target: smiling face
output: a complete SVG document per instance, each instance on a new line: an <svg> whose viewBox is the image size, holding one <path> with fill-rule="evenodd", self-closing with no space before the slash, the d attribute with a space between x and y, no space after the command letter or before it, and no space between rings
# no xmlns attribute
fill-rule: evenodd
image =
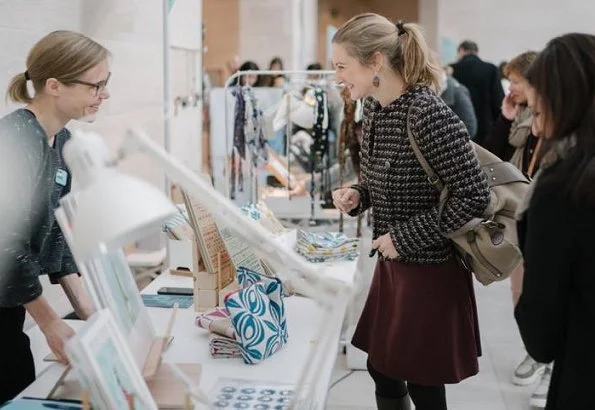
<svg viewBox="0 0 595 410"><path fill-rule="evenodd" d="M345 46L341 44L334 43L332 61L336 71L336 81L344 86L349 90L351 99L355 100L364 98L372 94L374 87L372 81L375 73L371 67L363 65L354 57L350 56Z"/></svg>
<svg viewBox="0 0 595 410"><path fill-rule="evenodd" d="M72 83L63 83L55 79L51 79L47 80L45 93L52 95L57 109L65 119L70 119L81 120L89 122L94 121L97 113L103 101L109 98L110 94L106 86L110 74L108 61L105 60L85 72Z"/></svg>

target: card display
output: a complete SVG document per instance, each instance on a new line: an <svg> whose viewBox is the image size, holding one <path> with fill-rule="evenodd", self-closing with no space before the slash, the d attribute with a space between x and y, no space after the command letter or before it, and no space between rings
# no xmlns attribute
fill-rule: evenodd
<svg viewBox="0 0 595 410"><path fill-rule="evenodd" d="M231 259L215 220L212 214L194 198L182 189L182 192L191 223L196 231L195 234L201 255L208 272L217 273L220 277L220 290L234 281L234 270Z"/></svg>

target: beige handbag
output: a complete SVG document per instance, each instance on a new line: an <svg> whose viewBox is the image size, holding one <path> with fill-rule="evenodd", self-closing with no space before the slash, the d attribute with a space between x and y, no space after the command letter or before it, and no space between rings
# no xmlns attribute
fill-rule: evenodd
<svg viewBox="0 0 595 410"><path fill-rule="evenodd" d="M490 202L484 213L483 218L474 218L456 231L444 235L452 240L466 267L473 272L477 280L485 285L506 279L522 261L522 254L518 246L518 242L515 215L518 207L524 198L530 182L523 173L510 163L503 161L499 158L480 146L472 142L481 168L487 174L491 197ZM444 185L422 154L411 130L408 115L407 120L407 130L409 140L417 159L425 171L431 184L440 192L439 220L446 201L449 195L448 187Z"/></svg>

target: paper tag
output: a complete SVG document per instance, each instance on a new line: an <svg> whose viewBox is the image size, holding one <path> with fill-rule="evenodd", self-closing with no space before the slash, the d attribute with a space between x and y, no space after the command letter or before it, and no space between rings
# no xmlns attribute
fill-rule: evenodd
<svg viewBox="0 0 595 410"><path fill-rule="evenodd" d="M58 185L65 186L67 182L68 178L68 172L63 169L59 168L56 172L55 181Z"/></svg>

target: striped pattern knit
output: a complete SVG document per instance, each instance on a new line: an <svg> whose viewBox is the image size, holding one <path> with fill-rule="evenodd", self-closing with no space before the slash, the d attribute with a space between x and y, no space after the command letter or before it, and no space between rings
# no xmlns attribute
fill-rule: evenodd
<svg viewBox="0 0 595 410"><path fill-rule="evenodd" d="M449 259L453 251L452 243L441 234L457 230L474 217L481 217L489 202L490 194L486 177L480 168L464 125L460 120L436 94L424 85L411 88L388 106L382 107L374 99L367 99L364 104L364 137L362 147L362 183L352 187L360 192L360 206L350 214L357 215L372 206L374 217L373 234L375 238L390 232L401 262L424 265L439 264ZM431 166L451 192L439 221L438 216L439 195L416 158L407 137L407 113L412 104L410 123L418 145Z"/></svg>

